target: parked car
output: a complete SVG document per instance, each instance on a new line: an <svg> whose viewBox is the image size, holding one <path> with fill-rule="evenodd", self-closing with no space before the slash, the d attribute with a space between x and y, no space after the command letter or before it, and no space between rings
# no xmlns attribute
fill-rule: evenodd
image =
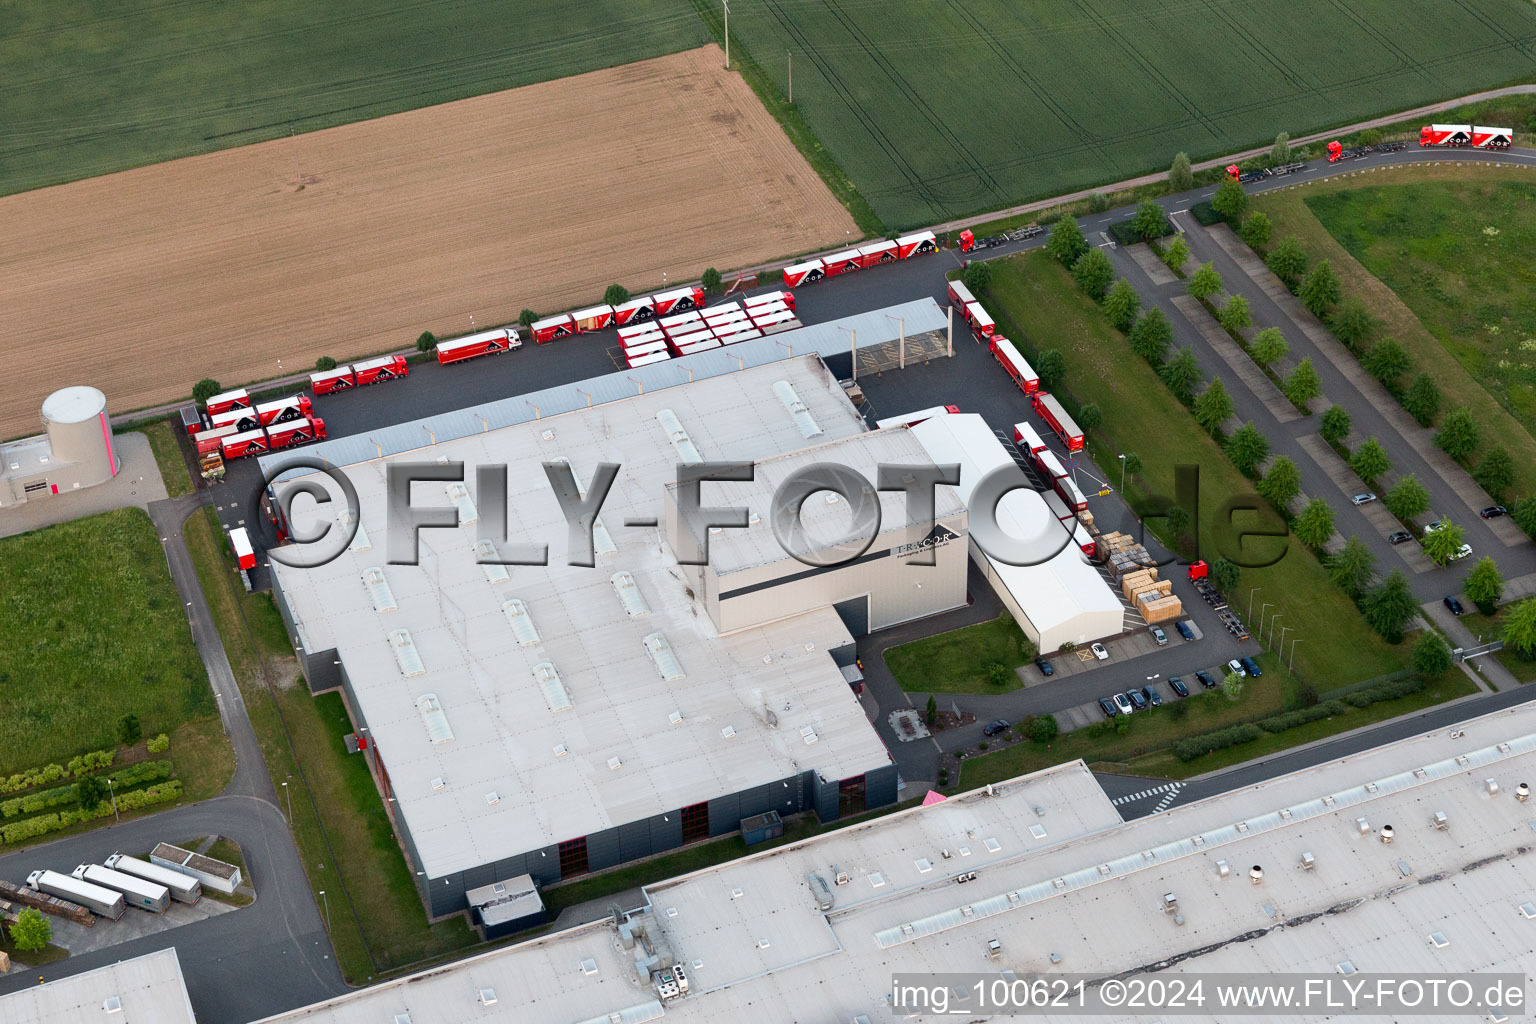
<svg viewBox="0 0 1536 1024"><path fill-rule="evenodd" d="M1112 701L1118 713L1128 715L1132 713L1134 708L1131 702L1125 694L1117 693L1112 696Z"/></svg>
<svg viewBox="0 0 1536 1024"><path fill-rule="evenodd" d="M1387 538L1388 542L1395 545L1410 541L1413 539L1411 534L1402 530L1391 533Z"/></svg>
<svg viewBox="0 0 1536 1024"><path fill-rule="evenodd" d="M1479 514L1482 518L1487 519L1495 518L1503 516L1507 514L1507 509L1501 505L1495 505L1481 509Z"/></svg>
<svg viewBox="0 0 1536 1024"><path fill-rule="evenodd" d="M1101 697L1098 701L1099 706L1107 718L1114 718L1119 713L1114 702L1109 697Z"/></svg>
<svg viewBox="0 0 1536 1024"><path fill-rule="evenodd" d="M1449 559L1452 561L1460 560L1470 556L1473 553L1470 544L1463 543L1459 548L1455 554Z"/></svg>
<svg viewBox="0 0 1536 1024"><path fill-rule="evenodd" d="M1464 613L1464 608L1458 598L1454 596L1449 595L1443 598L1443 602L1446 607L1453 615L1460 616Z"/></svg>
<svg viewBox="0 0 1536 1024"><path fill-rule="evenodd" d="M1109 660L1109 655L1105 647L1100 642L1095 642L1090 645L1090 649L1097 660Z"/></svg>
<svg viewBox="0 0 1536 1024"><path fill-rule="evenodd" d="M1010 727L1009 721L999 719L992 722L983 728L983 734L990 737L1007 731Z"/></svg>
<svg viewBox="0 0 1536 1024"><path fill-rule="evenodd" d="M1203 669L1197 670L1195 674L1200 683L1207 689L1211 689L1218 685L1210 673Z"/></svg>
<svg viewBox="0 0 1536 1024"><path fill-rule="evenodd" d="M1174 676L1169 678L1169 684L1171 688L1179 697L1189 697L1189 690L1180 677Z"/></svg>
<svg viewBox="0 0 1536 1024"><path fill-rule="evenodd" d="M1176 625L1176 629L1185 641L1191 641L1195 639L1195 635L1188 621L1186 620L1180 620Z"/></svg>
<svg viewBox="0 0 1536 1024"><path fill-rule="evenodd" d="M1054 675L1054 668L1052 664L1042 657L1037 657L1034 661L1035 665L1044 676L1050 676Z"/></svg>
<svg viewBox="0 0 1536 1024"><path fill-rule="evenodd" d="M1142 688L1142 694L1150 705L1155 707L1160 706L1163 702L1161 695L1150 685L1147 685Z"/></svg>
<svg viewBox="0 0 1536 1024"><path fill-rule="evenodd" d="M1167 645L1168 641L1167 635L1159 625L1154 624L1149 626L1149 630L1154 639L1159 646Z"/></svg>
<svg viewBox="0 0 1536 1024"><path fill-rule="evenodd" d="M1246 677L1247 673L1242 663L1237 659L1231 659L1226 665L1228 672L1235 672L1242 676Z"/></svg>
<svg viewBox="0 0 1536 1024"><path fill-rule="evenodd" d="M1443 529L1448 525L1447 521L1441 520L1426 525L1423 529L1423 535L1427 537L1431 534L1439 531Z"/></svg>
<svg viewBox="0 0 1536 1024"><path fill-rule="evenodd" d="M1262 672L1256 661L1251 657L1242 657L1240 662L1247 675L1256 678L1261 676Z"/></svg>
<svg viewBox="0 0 1536 1024"><path fill-rule="evenodd" d="M1373 493L1369 492L1363 492L1353 495L1351 498L1352 504L1359 506L1373 502L1377 500L1377 496Z"/></svg>
<svg viewBox="0 0 1536 1024"><path fill-rule="evenodd" d="M1140 689L1132 689L1125 694L1135 710L1142 710L1148 708L1148 701Z"/></svg>

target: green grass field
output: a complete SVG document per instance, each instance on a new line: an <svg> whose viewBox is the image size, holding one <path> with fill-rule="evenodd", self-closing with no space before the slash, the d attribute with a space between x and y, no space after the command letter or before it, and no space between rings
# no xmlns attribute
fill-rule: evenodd
<svg viewBox="0 0 1536 1024"><path fill-rule="evenodd" d="M64 0L48 3L0 1L0 65L7 69L0 97L0 195L175 158L253 143L677 52L708 42L707 32L687 0L585 0L581 3L373 3L345 0L316 4L293 0L176 4L129 0L108 4ZM620 152L623 138L608 140Z"/></svg>
<svg viewBox="0 0 1536 1024"><path fill-rule="evenodd" d="M1102 425L1089 433L1089 445L1099 465L1113 465L1119 452L1136 452L1142 459L1144 472L1127 484L1128 497L1135 502L1140 494L1174 495L1174 466L1194 463L1200 467L1200 519L1203 556L1209 559L1219 553L1219 534L1232 532L1220 523L1219 511L1226 498L1252 494L1252 487L1161 383L1149 365L1133 354L1125 337L1109 325L1100 309L1077 289L1068 272L1041 251L995 262L988 306L1004 334L1022 344L1029 359L1045 348L1059 348L1068 365L1064 385L1055 389L1081 402L1096 401L1103 413ZM1406 666L1408 646L1391 647L1372 632L1346 596L1329 582L1321 564L1293 537L1274 565L1243 570L1240 595L1261 587L1258 602L1270 602L1301 641L1295 648L1295 672L1319 691L1387 674ZM1248 552L1274 551L1275 539L1265 538L1242 545ZM1248 525L1240 514L1237 525Z"/></svg>
<svg viewBox="0 0 1536 1024"><path fill-rule="evenodd" d="M1163 168L1180 149L1197 159L1267 142L1283 129L1292 135L1459 95L1531 74L1530 46L1536 38L1536 6L1524 0L1465 0L1459 3L1305 0L1287 4L1233 5L1216 0L972 0L966 3L925 0L768 0L732 9L731 33L786 92L792 68L794 103L881 218L892 227L938 222Z"/></svg>
<svg viewBox="0 0 1536 1024"><path fill-rule="evenodd" d="M1530 431L1536 430L1536 182L1472 181L1370 187L1310 196L1306 201L1311 212L1363 266L1393 290L1460 364Z"/></svg>
<svg viewBox="0 0 1536 1024"><path fill-rule="evenodd" d="M903 690L909 693L938 692L963 693L1000 693L1020 688L1023 682L1013 670L1027 662L1034 649L1010 614L1005 612L996 619L914 641L884 650L881 655ZM1007 686L997 686L988 678L989 667L997 662L1009 669Z"/></svg>
<svg viewBox="0 0 1536 1024"><path fill-rule="evenodd" d="M1381 323L1377 337L1394 337L1411 354L1415 373L1429 372L1442 394L1441 411L1465 404L1479 425L1484 452L1497 439L1513 456L1515 481L1505 498L1536 494L1536 400L1519 392L1519 381L1536 382L1536 316L1530 309L1536 290L1530 262L1536 255L1536 215L1524 207L1536 193L1536 175L1529 168L1455 163L1434 166L1400 166L1386 173L1389 184L1360 188L1359 179L1347 177L1257 196L1251 206L1271 217L1274 240L1295 234L1311 261L1330 259L1346 293L1362 296ZM1317 213L1322 212L1341 234L1337 239ZM1434 216L1417 208L1420 202L1436 205ZM1484 234L1485 227L1496 227L1497 235Z"/></svg>
<svg viewBox="0 0 1536 1024"><path fill-rule="evenodd" d="M206 674L192 641L182 605L169 574L157 532L142 509L123 509L0 540L0 720L4 725L0 754L0 774L69 758L78 752L115 745L116 722L129 711L138 715L145 736L174 730L183 723L212 716L216 710Z"/></svg>

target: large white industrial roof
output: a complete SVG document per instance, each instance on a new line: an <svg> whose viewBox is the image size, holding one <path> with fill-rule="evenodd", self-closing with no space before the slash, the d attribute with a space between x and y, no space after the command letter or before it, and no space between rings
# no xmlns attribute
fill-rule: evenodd
<svg viewBox="0 0 1536 1024"><path fill-rule="evenodd" d="M1141 972L1334 973L1345 960L1363 973L1527 972L1536 954L1536 920L1522 908L1536 898L1531 864L1536 806L1513 798L1515 783L1536 776L1536 705L1529 704L1123 824L1081 761L870 822L645 888L644 926L690 973L690 994L664 1005L667 1021L749 1024L885 1018L892 972L1011 972L1019 978L1071 974L1105 977ZM601 1020L653 999L606 919L270 1019L361 1024L407 1012L413 1024L506 1020L532 1023ZM812 871L827 880L835 905L822 913L805 878ZM1094 1020L1144 1023L1156 1014L1097 1015ZM495 1007L476 1006L476 992L488 987L499 996ZM1394 824L1396 839L1383 845L1377 829ZM1182 923L1162 906L1174 893ZM1263 883L1250 885L1248 871L1262 864ZM1002 947L996 962L985 957L993 939ZM1444 831L1431 824L1437 810L1447 815ZM1324 1020L1322 1014L1297 1014L1285 1020ZM1036 1019L1070 1021L1085 1018L1042 1014ZM1216 1020L1215 1012L1179 1019Z"/></svg>
<svg viewBox="0 0 1536 1024"><path fill-rule="evenodd" d="M78 1024L91 1021L120 1022L127 1024L195 1024L176 950L172 947L0 996L0 1020L8 1024Z"/></svg>
<svg viewBox="0 0 1536 1024"><path fill-rule="evenodd" d="M477 526L421 531L419 566L387 564L384 459L349 466L371 549L350 550L320 569L295 569L272 564L307 651L337 650L428 877L438 877L815 769L832 781L889 764L888 754L827 652L851 639L835 612L826 607L721 639L688 591L659 528L625 526L628 518L663 518L663 486L676 478L676 455L657 413L670 408L709 460L752 461L805 446L800 428L772 391L774 381L789 379L830 438L861 434L864 422L817 357L799 357L687 385L436 443L407 457L464 461L471 484L477 464L507 463L510 542L548 544L551 566L508 566L502 583L473 560ZM622 465L599 519L615 551L599 542L595 569L567 566L567 525L539 462L565 458L584 487L600 461ZM650 613L631 615L613 583L618 573L629 572ZM379 612L365 576L380 567L396 609ZM418 505L450 505L443 484L416 484ZM510 623L504 607L515 598L538 640L532 643ZM669 651L683 675L667 682L660 672ZM315 506L301 498L294 517L302 528ZM815 729L814 746L801 738L804 725Z"/></svg>
<svg viewBox="0 0 1536 1024"><path fill-rule="evenodd" d="M932 461L914 437L904 430L884 430L840 438L756 463L752 482L709 482L701 494L701 505L716 507L748 507L750 514L747 529L724 528L708 536L710 564L718 576L791 559L772 527L771 500L779 486L792 475L815 466L836 463L858 472L881 508L880 532L871 549L881 550L880 539L920 524L902 491L877 491L878 472L880 465L932 465ZM852 514L849 500L822 490L803 502L798 520L808 539L827 548L863 539L864 534L852 538ZM953 487L941 485L935 488L935 520L941 520L965 511L965 507Z"/></svg>
<svg viewBox="0 0 1536 1024"><path fill-rule="evenodd" d="M1125 606L1069 536L1037 491L1022 487L1005 495L997 505L997 523L1010 536L1028 541L1033 550L1058 553L1037 565L1015 566L987 557L997 577L1042 636L1081 616L1084 621L1104 624L1086 640L1121 631ZM912 431L935 463L961 465L961 479L957 490L968 509L979 481L996 468L1015 465L1010 455L980 414L955 414L933 417L911 428L887 428Z"/></svg>

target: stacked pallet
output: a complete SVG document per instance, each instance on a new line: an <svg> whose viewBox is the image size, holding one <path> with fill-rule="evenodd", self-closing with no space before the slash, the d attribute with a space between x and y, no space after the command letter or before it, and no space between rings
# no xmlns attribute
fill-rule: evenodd
<svg viewBox="0 0 1536 1024"><path fill-rule="evenodd" d="M1147 595L1140 595L1137 600L1136 605L1138 610L1149 624L1155 624L1177 618L1182 615L1182 605L1180 600L1177 596L1169 595L1147 601Z"/></svg>
<svg viewBox="0 0 1536 1024"><path fill-rule="evenodd" d="M1157 572L1155 568L1144 568L1137 571L1128 573L1121 577L1121 587L1124 598L1128 601L1133 601L1137 592L1155 583L1157 579Z"/></svg>

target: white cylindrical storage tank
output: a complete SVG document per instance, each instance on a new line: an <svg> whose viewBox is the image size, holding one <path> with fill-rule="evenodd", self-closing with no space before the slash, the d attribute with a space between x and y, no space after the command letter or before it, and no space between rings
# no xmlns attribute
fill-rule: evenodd
<svg viewBox="0 0 1536 1024"><path fill-rule="evenodd" d="M102 392L91 386L71 386L54 392L43 401L42 418L49 441L52 460L57 464L48 475L61 491L100 484L114 477L121 467L113 448L111 429L106 410L106 398Z"/></svg>

